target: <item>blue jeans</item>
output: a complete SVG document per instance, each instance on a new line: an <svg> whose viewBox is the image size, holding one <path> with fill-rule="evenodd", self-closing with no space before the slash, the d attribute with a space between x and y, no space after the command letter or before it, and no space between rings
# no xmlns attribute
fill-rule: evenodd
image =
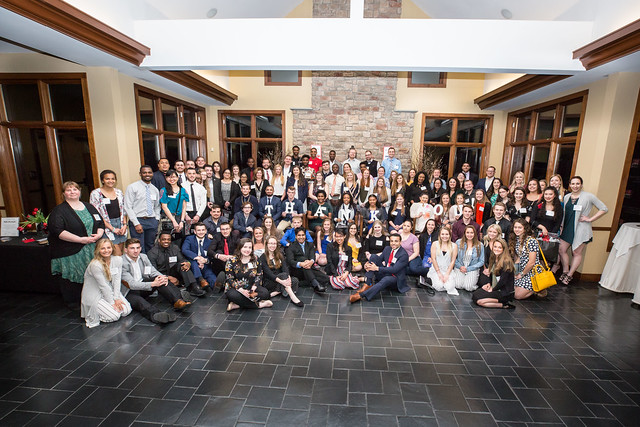
<svg viewBox="0 0 640 427"><path fill-rule="evenodd" d="M131 221L129 221L129 227L131 238L136 238L140 240L142 249L142 253L146 253L148 251L154 246L157 233L158 224L158 220L154 218L140 218L139 222L143 229L143 233L136 233L135 227Z"/></svg>

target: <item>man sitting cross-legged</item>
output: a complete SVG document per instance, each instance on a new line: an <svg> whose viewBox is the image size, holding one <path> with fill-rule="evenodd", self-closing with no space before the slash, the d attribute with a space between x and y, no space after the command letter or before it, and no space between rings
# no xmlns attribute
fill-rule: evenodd
<svg viewBox="0 0 640 427"><path fill-rule="evenodd" d="M329 282L329 277L315 265L315 247L313 243L307 241L307 233L304 228L300 227L295 230L296 242L290 244L286 250L286 260L289 266L291 275L297 277L300 281L304 280L307 284L311 285L316 293L321 293L326 292L326 286Z"/></svg>
<svg viewBox="0 0 640 427"><path fill-rule="evenodd" d="M156 289L177 311L185 308L192 303L185 301L179 289L169 282L168 278L155 269L145 254L141 254L141 245L139 239L131 238L125 242L125 253L123 257L121 294L127 299L133 310L138 311L146 318L155 323L168 323L176 320L176 314L161 311L146 300Z"/></svg>

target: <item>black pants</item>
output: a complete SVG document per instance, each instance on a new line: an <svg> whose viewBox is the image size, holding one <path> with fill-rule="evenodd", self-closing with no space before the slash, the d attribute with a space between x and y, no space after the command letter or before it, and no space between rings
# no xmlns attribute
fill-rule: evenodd
<svg viewBox="0 0 640 427"><path fill-rule="evenodd" d="M264 287L270 292L274 292L276 291L282 293L286 290L281 284L276 281L271 280L264 277L263 282ZM291 277L291 288L294 293L298 290L299 280L295 277ZM290 277L287 273L281 273L277 275L277 277L284 280Z"/></svg>
<svg viewBox="0 0 640 427"><path fill-rule="evenodd" d="M151 321L153 314L158 313L160 310L149 302L147 299L152 293L152 291L145 291L131 290L127 293L126 298L134 311L139 311L142 315L144 317ZM169 284L155 288L161 296L169 302L172 306L177 301L182 298L180 291L173 285L170 282Z"/></svg>
<svg viewBox="0 0 640 427"><path fill-rule="evenodd" d="M258 308L257 303L251 300L246 297L241 293L235 289L231 288L226 291L225 295L229 302L235 303L241 307L241 308L254 309ZM267 300L270 298L270 294L268 290L261 286L257 286L256 291L260 300Z"/></svg>
<svg viewBox="0 0 640 427"><path fill-rule="evenodd" d="M181 266L178 262L168 270L168 275L175 277L179 280L182 285L187 286L196 283L196 280L193 273L190 269L186 271L182 271Z"/></svg>
<svg viewBox="0 0 640 427"><path fill-rule="evenodd" d="M74 304L72 305L80 304L83 284L81 283L76 283L64 278L60 275L55 275L54 280L58 282L63 299L64 303L68 305Z"/></svg>
<svg viewBox="0 0 640 427"><path fill-rule="evenodd" d="M299 268L290 268L290 272L292 276L297 277L301 281L306 281L307 285L311 286L314 279L318 281L320 284L325 286L329 284L329 277L321 270L313 268L309 269Z"/></svg>

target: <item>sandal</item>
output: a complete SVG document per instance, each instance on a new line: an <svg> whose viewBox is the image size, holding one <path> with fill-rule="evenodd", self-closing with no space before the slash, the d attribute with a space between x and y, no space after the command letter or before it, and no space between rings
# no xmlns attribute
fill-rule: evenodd
<svg viewBox="0 0 640 427"><path fill-rule="evenodd" d="M572 276L570 276L565 273L562 273L564 274L560 277L560 281L562 285L568 286L572 280Z"/></svg>
<svg viewBox="0 0 640 427"><path fill-rule="evenodd" d="M558 279L558 282L564 285L566 285L565 280L567 276L567 274L563 272Z"/></svg>

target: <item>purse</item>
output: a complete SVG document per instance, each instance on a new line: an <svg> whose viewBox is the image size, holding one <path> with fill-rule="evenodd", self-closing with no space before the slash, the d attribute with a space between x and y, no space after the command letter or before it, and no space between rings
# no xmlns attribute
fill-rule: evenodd
<svg viewBox="0 0 640 427"><path fill-rule="evenodd" d="M540 247L539 251L542 257L544 264L544 268L541 264L536 264L533 268L534 273L531 279L534 292L539 292L545 289L558 284L553 273L549 268L544 254Z"/></svg>
<svg viewBox="0 0 640 427"><path fill-rule="evenodd" d="M541 234L537 239L540 249L543 253L545 257L550 259L553 261L557 260L559 252L559 241L555 237L549 236L545 239Z"/></svg>

